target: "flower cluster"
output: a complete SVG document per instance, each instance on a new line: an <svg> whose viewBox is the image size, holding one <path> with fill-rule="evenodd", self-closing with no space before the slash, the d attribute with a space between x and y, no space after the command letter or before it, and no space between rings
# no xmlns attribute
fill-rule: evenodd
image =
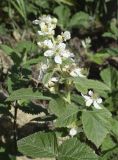
<svg viewBox="0 0 118 160"><path fill-rule="evenodd" d="M37 20L33 21L33 23L39 25L40 29L38 32L39 38L40 39L37 44L38 44L39 48L43 51L44 58L45 56L46 58L52 67L52 65L53 63L57 65L58 67L60 64L61 68L61 71L67 72L70 76L74 77L81 76L79 77L84 77L84 75L82 73L82 69L78 67L78 66L76 63L74 54L68 49L66 45L66 41L70 39L71 37L70 32L68 31L63 32L59 35L55 36L55 30L57 23L57 19L55 18L53 18L49 15L44 15ZM69 62L69 64L68 64L64 62Z"/></svg>
<svg viewBox="0 0 118 160"><path fill-rule="evenodd" d="M53 18L49 15L43 15L37 20L33 21L34 24L38 25L40 29L38 32L38 37L39 39L37 43L40 49L40 51L42 51L45 61L42 61L40 65L39 71L39 75L38 79L41 83L42 82L44 77L48 71L51 71L53 74L52 73L50 77L47 82L43 85L50 90L50 92L56 93L56 90L58 93L58 87L60 83L60 79L67 76L74 77L85 77L82 72L83 72L83 69L79 67L77 63L76 64L76 59L75 55L67 48L66 40L67 42L71 37L71 35L69 31L65 31L61 33L62 34L56 36L55 33L55 31L57 23L57 19L55 18ZM83 96L85 100L86 106L91 106L93 103L93 106L97 109L101 109L100 103L101 104L102 103L102 99L95 96L95 94L90 90L87 95L81 95ZM87 48L90 44L90 40L89 38L84 41L82 41L82 44L84 48ZM72 129L72 134L73 136L75 132ZM67 100L69 96L68 95L65 99ZM70 131L70 136L71 134L71 129Z"/></svg>

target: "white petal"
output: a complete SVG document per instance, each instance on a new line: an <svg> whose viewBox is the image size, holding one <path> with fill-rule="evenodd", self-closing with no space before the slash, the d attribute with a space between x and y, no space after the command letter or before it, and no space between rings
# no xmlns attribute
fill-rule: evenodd
<svg viewBox="0 0 118 160"><path fill-rule="evenodd" d="M102 98L98 98L96 99L97 103L101 104L102 102Z"/></svg>
<svg viewBox="0 0 118 160"><path fill-rule="evenodd" d="M76 70L72 70L70 73L71 76L73 77L77 77L78 76L76 72L74 71Z"/></svg>
<svg viewBox="0 0 118 160"><path fill-rule="evenodd" d="M91 99L91 97L86 95L81 94L84 98L86 101L90 99Z"/></svg>
<svg viewBox="0 0 118 160"><path fill-rule="evenodd" d="M93 104L93 99L89 98L86 102L86 106L91 106L92 102Z"/></svg>
<svg viewBox="0 0 118 160"><path fill-rule="evenodd" d="M45 34L41 31L37 31L37 32L39 35L43 35Z"/></svg>
<svg viewBox="0 0 118 160"><path fill-rule="evenodd" d="M56 19L58 18L52 18L52 22L56 24L58 20Z"/></svg>
<svg viewBox="0 0 118 160"><path fill-rule="evenodd" d="M82 71L82 69L80 68L76 68L75 70L78 76L81 77L86 77L81 73Z"/></svg>
<svg viewBox="0 0 118 160"><path fill-rule="evenodd" d="M54 61L58 64L62 64L62 60L60 56L58 55L54 57Z"/></svg>
<svg viewBox="0 0 118 160"><path fill-rule="evenodd" d="M66 45L65 43L61 43L56 47L60 49L59 50L63 51L64 49L65 51Z"/></svg>
<svg viewBox="0 0 118 160"><path fill-rule="evenodd" d="M39 47L43 47L42 43L41 42L37 42L37 43Z"/></svg>
<svg viewBox="0 0 118 160"><path fill-rule="evenodd" d="M91 90L89 90L88 95L90 95L92 98L93 94L93 91Z"/></svg>
<svg viewBox="0 0 118 160"><path fill-rule="evenodd" d="M40 27L42 31L47 28L47 25L43 22L41 22L40 25Z"/></svg>
<svg viewBox="0 0 118 160"><path fill-rule="evenodd" d="M53 82L58 82L59 78L58 80L58 77L52 77L51 80Z"/></svg>
<svg viewBox="0 0 118 160"><path fill-rule="evenodd" d="M34 19L33 24L37 24L36 25L40 23L40 21L39 20L35 20Z"/></svg>
<svg viewBox="0 0 118 160"><path fill-rule="evenodd" d="M50 57L55 53L51 50L48 50L44 52L44 56L49 57Z"/></svg>
<svg viewBox="0 0 118 160"><path fill-rule="evenodd" d="M81 68L76 68L72 71L70 72L73 72L69 74L74 77L80 76L78 77L85 77L81 72Z"/></svg>
<svg viewBox="0 0 118 160"><path fill-rule="evenodd" d="M67 58L70 57L70 52L69 52L66 50L65 50L60 53L63 57Z"/></svg>
<svg viewBox="0 0 118 160"><path fill-rule="evenodd" d="M53 48L53 44L51 40L46 40L42 43L44 43L44 46L51 48Z"/></svg>
<svg viewBox="0 0 118 160"><path fill-rule="evenodd" d="M94 100L93 104L96 109L102 109L100 105L95 101Z"/></svg>
<svg viewBox="0 0 118 160"><path fill-rule="evenodd" d="M82 72L78 73L78 76L81 77L86 77L81 73Z"/></svg>
<svg viewBox="0 0 118 160"><path fill-rule="evenodd" d="M83 47L86 48L87 48L86 44L84 40L81 41Z"/></svg>

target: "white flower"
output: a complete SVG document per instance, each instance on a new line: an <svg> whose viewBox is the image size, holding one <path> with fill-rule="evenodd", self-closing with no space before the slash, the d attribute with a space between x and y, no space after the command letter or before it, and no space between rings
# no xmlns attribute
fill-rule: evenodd
<svg viewBox="0 0 118 160"><path fill-rule="evenodd" d="M48 50L44 52L44 56L49 57L50 57L54 54L53 50Z"/></svg>
<svg viewBox="0 0 118 160"><path fill-rule="evenodd" d="M83 98L84 97L86 104L86 106L91 106L93 103L93 106L97 109L102 109L100 105L102 103L102 99L95 96L93 92L90 90L88 93L88 95L83 95L82 93Z"/></svg>
<svg viewBox="0 0 118 160"><path fill-rule="evenodd" d="M57 23L57 19L55 18L53 18L49 15L44 15L39 18L40 22L43 22L47 24L56 24Z"/></svg>
<svg viewBox="0 0 118 160"><path fill-rule="evenodd" d="M41 29L41 31L38 31L38 34L42 36L50 35L54 35L55 31L54 33L54 29L56 28L57 19L55 18L51 18L51 16L49 15L44 15L40 17L39 20L34 20L33 23L35 24L39 24L39 25Z"/></svg>
<svg viewBox="0 0 118 160"><path fill-rule="evenodd" d="M54 58L55 63L60 64L62 64L62 58L58 55L57 54Z"/></svg>
<svg viewBox="0 0 118 160"><path fill-rule="evenodd" d="M74 136L77 134L77 129L75 128L71 128L69 132L69 135L73 137Z"/></svg>
<svg viewBox="0 0 118 160"><path fill-rule="evenodd" d="M82 69L80 68L77 68L73 69L70 73L70 75L73 77L79 77L77 76L81 77L85 77L82 73Z"/></svg>
<svg viewBox="0 0 118 160"><path fill-rule="evenodd" d="M48 25L45 24L47 23L41 22L40 25L41 31L38 31L38 34L42 36L50 35L54 35L54 26L52 25L48 26Z"/></svg>
<svg viewBox="0 0 118 160"><path fill-rule="evenodd" d="M70 39L71 37L71 35L69 31L65 31L65 32L61 34L64 40L65 41Z"/></svg>
<svg viewBox="0 0 118 160"><path fill-rule="evenodd" d="M44 37L40 37L43 38L43 41L40 42L40 41L37 43L39 47L43 48L44 50L45 48L44 52L44 56L46 57L50 57L55 60L53 61L58 64L62 64L63 60L70 58L71 61L74 61L73 56L74 58L74 54L70 52L70 51L66 49L66 44L63 42L65 41L69 39L70 39L71 36L69 31L66 31L62 33L63 34L57 36L57 38L54 37L55 31L54 29L56 28L57 19L55 18L53 18L49 15L44 15L40 17L39 20L35 20L34 22L35 24L39 24L40 28L40 30L38 32L39 35Z"/></svg>
<svg viewBox="0 0 118 160"><path fill-rule="evenodd" d="M40 22L43 22L48 24L52 22L52 19L50 15L43 15L39 18Z"/></svg>

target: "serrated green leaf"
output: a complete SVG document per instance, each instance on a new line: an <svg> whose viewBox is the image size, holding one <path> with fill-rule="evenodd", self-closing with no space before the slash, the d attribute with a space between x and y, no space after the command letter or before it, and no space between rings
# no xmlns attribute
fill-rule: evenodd
<svg viewBox="0 0 118 160"><path fill-rule="evenodd" d="M115 40L117 40L117 38L113 33L109 32L105 32L102 36L104 37L113 38Z"/></svg>
<svg viewBox="0 0 118 160"><path fill-rule="evenodd" d="M69 107L68 105L65 111L65 113L64 111L60 117L59 115L59 119L58 117L55 124L56 127L65 127L69 126L77 121L77 114L79 110L78 107L73 104L70 104Z"/></svg>
<svg viewBox="0 0 118 160"><path fill-rule="evenodd" d="M81 12L78 12L74 15L73 16L70 21L69 26L69 27L73 27L84 26L86 29L90 24L90 20L88 19L90 19L88 14L84 12L80 11Z"/></svg>
<svg viewBox="0 0 118 160"><path fill-rule="evenodd" d="M84 131L88 139L91 140L98 148L101 145L104 139L109 132L111 128L111 121L110 123L111 114L108 110L104 109L100 109L102 110L87 111L83 111L82 114L82 122Z"/></svg>
<svg viewBox="0 0 118 160"><path fill-rule="evenodd" d="M18 141L18 150L25 155L30 156L34 158L40 157L41 158L47 158L56 157L57 153L57 140L55 134L50 132L51 133L46 133L38 132L34 134L33 134Z"/></svg>
<svg viewBox="0 0 118 160"><path fill-rule="evenodd" d="M76 138L72 138L68 140L63 143L59 148L59 157L56 159L61 160L96 160L98 159L97 156L93 150L89 147L83 143L79 142L80 141Z"/></svg>
<svg viewBox="0 0 118 160"><path fill-rule="evenodd" d="M56 14L58 16L59 20L58 24L62 29L66 28L67 25L69 20L70 14L70 10L67 6L61 5L57 7L54 9L54 14Z"/></svg>
<svg viewBox="0 0 118 160"><path fill-rule="evenodd" d="M104 90L109 91L110 90L109 86L108 86L105 84L97 80L93 80L84 78L75 78L74 81L76 89L81 92L85 92L85 94L88 90L89 89L94 89L96 91L106 91Z"/></svg>
<svg viewBox="0 0 118 160"><path fill-rule="evenodd" d="M116 69L112 67L108 67L110 68L107 68L103 70L102 70L100 74L102 79L106 85L110 88L110 92L111 91L115 88L115 89L118 88L118 73Z"/></svg>
<svg viewBox="0 0 118 160"><path fill-rule="evenodd" d="M89 55L90 60L98 64L103 64L106 59L110 56L107 52L105 53L97 52L99 53L97 53L93 55L91 55L93 54Z"/></svg>
<svg viewBox="0 0 118 160"><path fill-rule="evenodd" d="M101 149L103 151L105 151L106 149L106 151L115 147L117 145L115 143L110 136L111 135L107 135L102 144Z"/></svg>
<svg viewBox="0 0 118 160"><path fill-rule="evenodd" d="M50 112L56 115L57 116L61 116L66 110L66 105L64 100L60 98L55 98L57 99L52 99L49 104L49 108Z"/></svg>
<svg viewBox="0 0 118 160"><path fill-rule="evenodd" d="M29 100L38 99L45 100L49 100L52 98L45 96L43 96L42 93L38 92L39 91L33 92L34 91L30 88L23 88L16 90L11 93L11 94L7 99L7 101L12 101L24 99L22 100Z"/></svg>
<svg viewBox="0 0 118 160"><path fill-rule="evenodd" d="M112 127L112 131L118 138L118 120L113 119L111 121Z"/></svg>
<svg viewBox="0 0 118 160"><path fill-rule="evenodd" d="M81 107L85 106L85 101L82 96L76 94L72 94L74 95L71 95L71 100L79 106L83 106Z"/></svg>
<svg viewBox="0 0 118 160"><path fill-rule="evenodd" d="M29 52L34 52L36 50L37 46L33 43L30 41L19 41L21 42L17 43L17 45L15 49L16 51L21 53L21 52L25 53L24 52L28 53Z"/></svg>

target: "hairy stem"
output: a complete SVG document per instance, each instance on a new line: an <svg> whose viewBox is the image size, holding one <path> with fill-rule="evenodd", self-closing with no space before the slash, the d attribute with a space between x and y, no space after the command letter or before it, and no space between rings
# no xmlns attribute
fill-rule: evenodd
<svg viewBox="0 0 118 160"><path fill-rule="evenodd" d="M13 129L13 136L14 136L13 140L13 144L14 146L13 145L14 151L14 153L17 154L17 126L16 128L17 120L17 109L18 111L17 103L15 103L14 108L14 116Z"/></svg>

